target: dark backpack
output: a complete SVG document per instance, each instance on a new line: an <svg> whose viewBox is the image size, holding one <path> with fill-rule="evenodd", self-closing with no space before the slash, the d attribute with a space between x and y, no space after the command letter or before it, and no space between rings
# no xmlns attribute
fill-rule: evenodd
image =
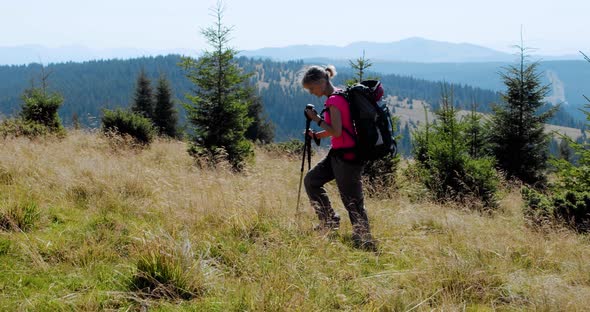
<svg viewBox="0 0 590 312"><path fill-rule="evenodd" d="M356 144L354 149L355 153L359 160L376 160L387 156L394 157L397 152L397 144L393 134L393 127L390 112L385 104L380 106L376 103L382 98L384 92L381 83L376 80L366 80L348 87L345 90L336 92L333 94L343 96L349 104L354 133L350 133L349 129L342 129L354 138Z"/></svg>

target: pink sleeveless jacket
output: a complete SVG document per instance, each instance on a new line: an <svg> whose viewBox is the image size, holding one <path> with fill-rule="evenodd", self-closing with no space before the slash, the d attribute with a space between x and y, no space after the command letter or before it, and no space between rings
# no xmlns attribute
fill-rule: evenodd
<svg viewBox="0 0 590 312"><path fill-rule="evenodd" d="M331 125L331 120L329 112L329 108L333 106L339 110L341 115L342 123L342 133L340 137L331 137L331 145L333 149L338 149L351 148L355 146L355 141L351 134L354 134L354 130L350 113L349 105L345 98L339 95L331 95L325 102L325 106L327 110L324 114L324 119L327 124ZM350 153L353 154L349 156L345 155L344 156L345 159L354 159L354 154Z"/></svg>

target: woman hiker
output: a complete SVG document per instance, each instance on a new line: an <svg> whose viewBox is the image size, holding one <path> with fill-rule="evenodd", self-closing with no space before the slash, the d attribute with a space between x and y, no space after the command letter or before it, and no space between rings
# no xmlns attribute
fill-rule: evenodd
<svg viewBox="0 0 590 312"><path fill-rule="evenodd" d="M328 182L335 179L344 206L348 212L353 230L352 239L356 247L371 250L376 248L375 243L371 237L369 223L364 204L361 175L365 164L356 158L353 149L355 145L354 131L348 103L343 96L335 95L334 92L339 91L331 82L331 78L336 75L336 68L331 65L327 67L311 66L306 70L302 79L302 86L312 94L318 97L326 96L324 116L319 116L315 110L307 109L306 116L317 123L323 130L316 132L310 131L306 134L314 138L331 138L331 147L329 153L306 174L304 181L305 188L311 203L320 221L317 230L334 230L339 228L340 218L332 207L324 186Z"/></svg>

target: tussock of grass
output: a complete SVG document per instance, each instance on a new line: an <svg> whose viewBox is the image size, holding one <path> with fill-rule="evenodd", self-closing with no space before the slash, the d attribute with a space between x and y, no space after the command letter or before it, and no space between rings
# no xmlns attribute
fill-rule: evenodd
<svg viewBox="0 0 590 312"><path fill-rule="evenodd" d="M0 230L13 231L28 231L32 229L40 218L40 213L37 202L31 200L25 201L5 201L0 203Z"/></svg>
<svg viewBox="0 0 590 312"><path fill-rule="evenodd" d="M158 299L164 298L173 300L178 299L190 300L203 294L206 289L205 275L203 271L204 261L197 261L194 256L191 244L187 238L180 242L175 241L170 235L163 233L155 235L146 232L146 237L140 239L138 244L136 270L129 286L131 290L137 292L140 297L146 297Z"/></svg>
<svg viewBox="0 0 590 312"><path fill-rule="evenodd" d="M527 226L522 211L522 200L517 189L506 189L499 204L501 208L490 214L424 200L424 191L400 170L398 192L389 198L367 198L366 203L374 236L379 240L379 253L370 253L353 248L350 239L351 227L333 184L327 190L344 221L337 233L317 233L311 230L315 221L314 213L304 199L299 219L294 218L301 159L297 157L279 157L273 152L258 150L255 162L240 176L225 169L199 169L188 154L184 143L171 140L157 140L144 149L117 148L101 135L72 132L61 140L0 139L0 211L19 210L23 216L31 200L36 205L26 231L0 230L0 310L138 310L144 307L155 310L218 311L248 310L313 311L349 310L380 311L483 310L585 310L590 304L590 239L566 229L547 228L540 231Z"/></svg>

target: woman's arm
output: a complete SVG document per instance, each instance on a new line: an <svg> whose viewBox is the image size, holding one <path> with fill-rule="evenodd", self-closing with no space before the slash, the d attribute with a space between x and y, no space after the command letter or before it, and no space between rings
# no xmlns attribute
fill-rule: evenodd
<svg viewBox="0 0 590 312"><path fill-rule="evenodd" d="M331 126L325 122L321 122L320 127L325 131L316 132L316 137L321 139L327 137L331 136L336 137L340 137L342 134L342 121L341 117L340 110L334 106L329 106L329 110L331 122ZM314 115L311 119L317 123L321 119L318 115Z"/></svg>

